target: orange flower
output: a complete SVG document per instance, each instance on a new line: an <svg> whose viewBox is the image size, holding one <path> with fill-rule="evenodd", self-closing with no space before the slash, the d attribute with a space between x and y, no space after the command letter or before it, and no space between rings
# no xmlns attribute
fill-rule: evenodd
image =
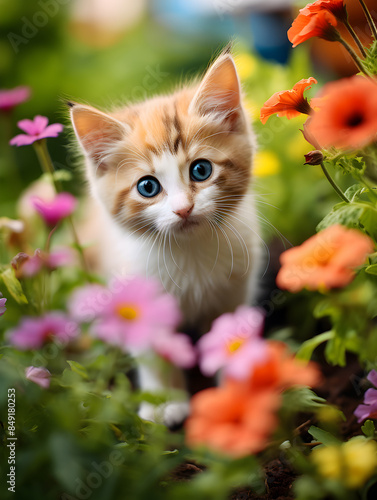
<svg viewBox="0 0 377 500"><path fill-rule="evenodd" d="M312 290L329 289L345 286L352 281L355 275L354 268L364 263L367 255L373 251L374 243L369 237L357 230L346 228L340 225L334 225L324 230L305 241L302 245L285 251L280 258L282 266L276 278L277 286L295 293L305 288Z"/></svg>
<svg viewBox="0 0 377 500"><path fill-rule="evenodd" d="M307 130L310 135L315 137L318 143L325 148L332 146L343 149L356 149L361 148L376 139L377 131L377 81L367 78L356 76L325 85L321 94L322 99L315 99L318 108L307 123Z"/></svg>
<svg viewBox="0 0 377 500"><path fill-rule="evenodd" d="M277 92L266 101L261 109L260 118L263 124L264 124L271 115L276 113L280 116L285 116L289 119L299 115L299 113L310 114L312 110L306 98L304 98L303 94L306 88L310 88L313 83L317 83L316 79L312 77L308 79L303 79L294 85L293 89L291 90Z"/></svg>
<svg viewBox="0 0 377 500"><path fill-rule="evenodd" d="M269 352L269 358L263 363L256 367L249 380L249 386L254 390L284 390L297 385L306 386L315 386L319 384L320 380L320 374L315 364L303 362L294 358L284 343L276 341L267 341Z"/></svg>
<svg viewBox="0 0 377 500"><path fill-rule="evenodd" d="M281 391L295 385L316 385L320 380L319 372L313 363L304 364L295 360L289 353L285 345L281 343L270 341L268 345L269 354L267 360L257 366L248 379L241 381L227 378L222 387L208 389L200 392L191 399L191 415L186 422L186 441L191 446L206 445L215 451L235 457L239 457L256 453L264 449L268 442L278 423L276 413L281 403Z"/></svg>
<svg viewBox="0 0 377 500"><path fill-rule="evenodd" d="M332 13L338 20L343 21L347 21L348 16L346 8L344 4L344 0L318 0L313 3L308 5L304 8L300 10L300 14L301 13L305 15L314 14L323 11L327 11Z"/></svg>
<svg viewBox="0 0 377 500"><path fill-rule="evenodd" d="M280 395L269 391L264 391L254 394L245 390L241 383L231 385L227 384L223 387L213 388L204 390L193 396L191 403L191 415L186 422L186 440L189 446L205 445L215 451L235 457L239 457L259 452L266 446L269 437L277 425L277 419L275 413L280 403Z"/></svg>
<svg viewBox="0 0 377 500"><path fill-rule="evenodd" d="M329 41L338 41L340 36L338 32L335 28L337 25L336 17L330 12L326 10L322 10L313 14L308 11L299 13L299 14L288 31L288 38L295 47L301 43L313 37L319 37Z"/></svg>

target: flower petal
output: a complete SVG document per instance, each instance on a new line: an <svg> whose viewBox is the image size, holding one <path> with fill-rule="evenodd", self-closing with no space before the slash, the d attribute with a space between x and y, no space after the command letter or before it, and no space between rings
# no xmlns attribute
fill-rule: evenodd
<svg viewBox="0 0 377 500"><path fill-rule="evenodd" d="M39 115L38 115L34 117L34 123L35 131L34 133L39 135L40 134L45 130L48 124L48 120L49 121L47 117Z"/></svg>
<svg viewBox="0 0 377 500"><path fill-rule="evenodd" d="M38 137L23 134L19 134L10 140L9 144L13 146L20 146L29 145L36 141Z"/></svg>
<svg viewBox="0 0 377 500"><path fill-rule="evenodd" d="M52 124L47 127L46 128L43 132L39 134L39 139L41 139L51 137L56 137L61 133L63 129L63 125L58 123L54 124Z"/></svg>

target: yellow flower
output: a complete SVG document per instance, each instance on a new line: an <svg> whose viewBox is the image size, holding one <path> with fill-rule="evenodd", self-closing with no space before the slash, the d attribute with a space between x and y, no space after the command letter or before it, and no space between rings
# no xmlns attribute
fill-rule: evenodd
<svg viewBox="0 0 377 500"><path fill-rule="evenodd" d="M257 64L255 57L250 54L245 52L240 54L235 57L235 62L238 74L241 80L245 80L251 76L255 72Z"/></svg>
<svg viewBox="0 0 377 500"><path fill-rule="evenodd" d="M324 477L330 479L341 479L343 474L342 473L342 460L341 447L335 446L323 446L315 448L312 452L311 457L313 461L317 467L319 473Z"/></svg>
<svg viewBox="0 0 377 500"><path fill-rule="evenodd" d="M243 101L244 107L249 117L253 120L259 120L260 108L260 107L256 102L251 99L247 97L243 99Z"/></svg>
<svg viewBox="0 0 377 500"><path fill-rule="evenodd" d="M350 488L357 488L363 486L368 479L375 473L377 465L377 445L375 441L368 441L360 435L350 440L343 445L344 456L347 470L346 483Z"/></svg>
<svg viewBox="0 0 377 500"><path fill-rule="evenodd" d="M321 446L316 448L312 451L311 458L315 464L321 476L330 479L341 481L350 489L356 489L362 487L371 476L376 472L377 464L377 445L375 441L368 440L362 436L358 436L341 445Z"/></svg>
<svg viewBox="0 0 377 500"><path fill-rule="evenodd" d="M254 161L253 174L257 177L263 177L275 175L279 173L281 165L280 161L278 157L274 152L270 151L259 151L256 155Z"/></svg>

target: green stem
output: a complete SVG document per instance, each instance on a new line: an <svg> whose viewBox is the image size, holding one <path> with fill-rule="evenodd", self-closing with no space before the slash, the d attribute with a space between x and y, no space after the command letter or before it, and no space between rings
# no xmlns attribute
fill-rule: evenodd
<svg viewBox="0 0 377 500"><path fill-rule="evenodd" d="M45 138L33 143L34 148L41 166L43 172L49 176L50 176L51 180L54 185L57 192L61 192L62 188L59 182L56 181L54 176L55 170L49 153L47 147Z"/></svg>
<svg viewBox="0 0 377 500"><path fill-rule="evenodd" d="M47 147L45 138L39 141L36 141L33 145L36 152L43 171L50 176L53 183L55 187L56 192L61 192L62 190L61 184L55 180L54 175L55 170L49 153ZM76 249L78 250L82 267L89 281L91 281L89 268L85 258L84 252L79 240L71 215L67 219L69 223L71 232Z"/></svg>
<svg viewBox="0 0 377 500"><path fill-rule="evenodd" d="M349 201L344 194L331 177L329 173L324 165L323 161L320 165L324 174L329 182L336 192L341 199L347 203L349 203Z"/></svg>
<svg viewBox="0 0 377 500"><path fill-rule="evenodd" d="M59 225L58 223L57 225L55 225L49 233L47 239L45 246L45 252L48 253L50 252L51 243L51 239L53 235L57 229Z"/></svg>
<svg viewBox="0 0 377 500"><path fill-rule="evenodd" d="M362 7L367 20L371 31L375 40L377 40L377 29L373 19L364 1L365 0L359 0L360 3Z"/></svg>
<svg viewBox="0 0 377 500"><path fill-rule="evenodd" d="M89 267L86 260L83 249L81 245L71 216L70 215L67 219L70 226L71 231L73 238L75 246L79 254L82 267L85 273L88 280L88 281L92 281L92 280Z"/></svg>
<svg viewBox="0 0 377 500"><path fill-rule="evenodd" d="M367 55L363 46L360 40L356 34L352 27L347 20L347 21L344 22L344 24L350 34L358 47L363 57L365 58Z"/></svg>
<svg viewBox="0 0 377 500"><path fill-rule="evenodd" d="M371 76L365 69L362 65L360 60L355 52L352 48L343 38L339 38L339 42L344 46L351 56L359 70L367 76Z"/></svg>

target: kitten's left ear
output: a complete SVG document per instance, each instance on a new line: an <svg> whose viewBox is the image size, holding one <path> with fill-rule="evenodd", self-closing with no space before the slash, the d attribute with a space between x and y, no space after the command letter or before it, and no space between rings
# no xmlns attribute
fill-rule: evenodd
<svg viewBox="0 0 377 500"><path fill-rule="evenodd" d="M195 112L204 115L211 114L223 120L227 120L233 128L237 128L242 120L241 93L240 83L234 61L230 53L227 52L220 55L208 70L203 79L189 107L189 112Z"/></svg>

